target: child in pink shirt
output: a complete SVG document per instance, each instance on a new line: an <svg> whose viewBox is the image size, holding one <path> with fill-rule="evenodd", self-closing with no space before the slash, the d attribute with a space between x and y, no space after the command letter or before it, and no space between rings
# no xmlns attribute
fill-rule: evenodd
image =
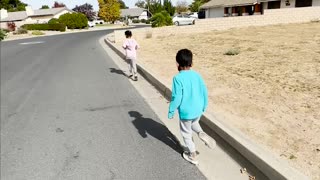
<svg viewBox="0 0 320 180"><path fill-rule="evenodd" d="M129 62L129 77L130 77L134 76L134 80L136 81L138 80L137 71L136 63L137 59L137 50L139 47L138 43L132 37L132 32L128 30L125 32L126 39L123 44L123 48L125 49L126 53L126 58Z"/></svg>

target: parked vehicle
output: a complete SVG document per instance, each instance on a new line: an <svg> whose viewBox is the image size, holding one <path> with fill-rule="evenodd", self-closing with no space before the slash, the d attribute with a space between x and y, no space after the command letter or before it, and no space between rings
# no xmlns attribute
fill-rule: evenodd
<svg viewBox="0 0 320 180"><path fill-rule="evenodd" d="M178 26L181 25L195 24L195 18L191 17L187 15L183 15L179 14L180 15L177 15L172 18L174 25Z"/></svg>
<svg viewBox="0 0 320 180"><path fill-rule="evenodd" d="M194 18L198 19L198 12L190 12L192 13L188 14L189 16Z"/></svg>
<svg viewBox="0 0 320 180"><path fill-rule="evenodd" d="M96 25L99 24L104 24L104 21L102 20L95 20L93 21Z"/></svg>
<svg viewBox="0 0 320 180"><path fill-rule="evenodd" d="M96 23L95 25L95 22L91 21L88 21L88 26L91 27L95 27Z"/></svg>

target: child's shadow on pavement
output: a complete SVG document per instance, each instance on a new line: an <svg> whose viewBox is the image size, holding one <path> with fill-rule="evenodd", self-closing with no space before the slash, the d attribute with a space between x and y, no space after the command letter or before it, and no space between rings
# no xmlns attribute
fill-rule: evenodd
<svg viewBox="0 0 320 180"><path fill-rule="evenodd" d="M182 151L181 145L179 143L172 133L163 125L149 118L144 118L143 115L136 111L131 111L127 113L132 117L135 118L132 122L133 124L137 129L139 133L143 138L147 138L148 136L149 135L161 141L173 149L180 154Z"/></svg>
<svg viewBox="0 0 320 180"><path fill-rule="evenodd" d="M127 76L122 70L114 68L109 68L111 73L119 74L120 75Z"/></svg>

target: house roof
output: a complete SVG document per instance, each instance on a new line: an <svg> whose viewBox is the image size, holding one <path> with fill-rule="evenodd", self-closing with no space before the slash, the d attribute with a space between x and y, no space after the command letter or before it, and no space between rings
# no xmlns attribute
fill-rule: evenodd
<svg viewBox="0 0 320 180"><path fill-rule="evenodd" d="M121 9L121 17L131 16L133 17L140 16L145 10L146 12L146 9L140 8L132 8L128 9Z"/></svg>
<svg viewBox="0 0 320 180"><path fill-rule="evenodd" d="M276 1L274 0L212 0L202 5L201 8L205 9L209 8L218 7L228 7L232 6L247 5L251 5L256 3L272 1Z"/></svg>
<svg viewBox="0 0 320 180"><path fill-rule="evenodd" d="M10 12L8 13L8 17L7 17L3 19L1 19L1 22L17 21L23 20L28 18L26 11L20 11L16 12Z"/></svg>
<svg viewBox="0 0 320 180"><path fill-rule="evenodd" d="M27 15L26 11L10 12L8 12L8 17L1 19L1 22L5 22L18 21L24 20L28 18L29 17L45 16L48 15L55 15L65 10L72 11L65 7L60 7L62 8L43 9L38 10L34 10L34 14L30 16Z"/></svg>
<svg viewBox="0 0 320 180"><path fill-rule="evenodd" d="M36 16L42 16L51 15L55 15L63 11L64 10L72 11L70 10L69 9L65 7L60 7L62 8L58 8L44 9L34 10L34 15L31 15L31 17Z"/></svg>

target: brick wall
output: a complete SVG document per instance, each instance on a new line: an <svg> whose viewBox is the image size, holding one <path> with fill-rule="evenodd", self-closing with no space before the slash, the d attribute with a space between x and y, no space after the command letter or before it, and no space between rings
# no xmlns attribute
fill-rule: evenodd
<svg viewBox="0 0 320 180"><path fill-rule="evenodd" d="M297 8L275 9L265 10L264 15L246 16L231 17L221 18L217 18L205 19L197 20L195 25L185 26L173 26L157 28L150 28L132 29L133 37L139 41L146 38L151 38L162 36L168 36L176 34L193 33L201 33L210 31L215 30L225 30L233 28L238 28L252 26L262 26L280 24L298 23L309 22L313 20L320 19L320 5L315 7ZM124 34L124 30L115 30L114 33L114 38L115 42L121 42L125 39Z"/></svg>

